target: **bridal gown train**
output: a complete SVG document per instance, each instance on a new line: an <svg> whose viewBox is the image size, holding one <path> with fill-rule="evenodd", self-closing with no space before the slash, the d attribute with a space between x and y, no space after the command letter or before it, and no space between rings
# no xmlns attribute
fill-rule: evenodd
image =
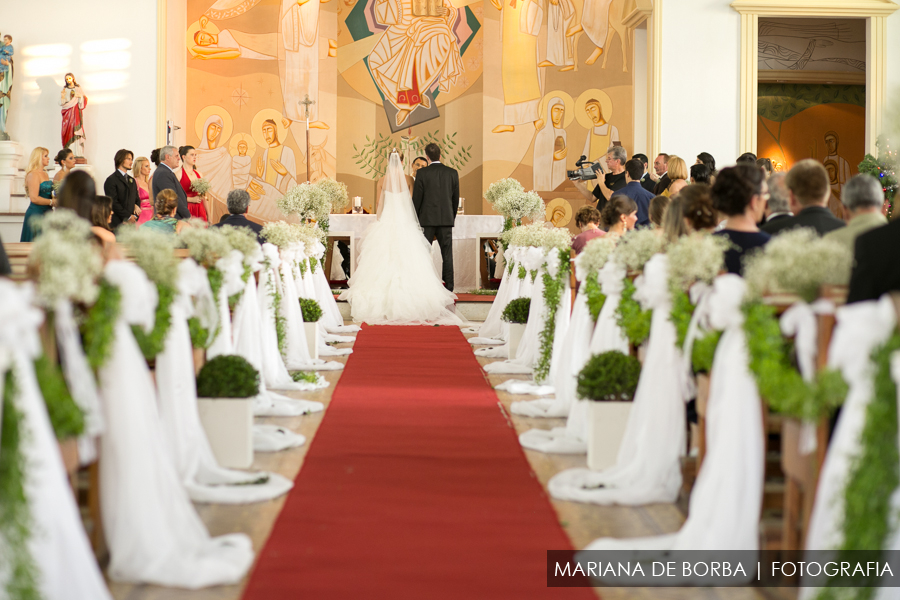
<svg viewBox="0 0 900 600"><path fill-rule="evenodd" d="M398 156L393 154L385 181L383 207L378 220L363 233L363 246L356 271L349 281L350 288L341 294L340 299L350 301L352 320L369 324L415 325L420 324L462 325L463 321L449 309L457 297L442 285L433 265L430 245L422 234Z"/></svg>

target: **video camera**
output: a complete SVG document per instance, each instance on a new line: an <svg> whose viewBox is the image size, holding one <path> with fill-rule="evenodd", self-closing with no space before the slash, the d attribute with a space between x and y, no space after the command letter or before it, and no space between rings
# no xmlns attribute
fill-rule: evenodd
<svg viewBox="0 0 900 600"><path fill-rule="evenodd" d="M582 155L579 160L575 162L577 169L571 171L567 171L567 178L574 181L581 180L590 180L597 179L597 171L601 170L601 166L599 162L594 163L590 163L587 159L586 155Z"/></svg>

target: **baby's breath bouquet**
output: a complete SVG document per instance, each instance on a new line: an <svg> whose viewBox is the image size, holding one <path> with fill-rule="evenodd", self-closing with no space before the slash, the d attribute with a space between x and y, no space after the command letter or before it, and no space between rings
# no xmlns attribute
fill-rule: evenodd
<svg viewBox="0 0 900 600"><path fill-rule="evenodd" d="M303 243L307 256L312 256L314 246L317 241L325 245L327 238L325 232L314 224L310 224L293 225L294 233L296 240Z"/></svg>
<svg viewBox="0 0 900 600"><path fill-rule="evenodd" d="M594 277L598 274L612 254L616 247L616 239L606 236L590 240L585 246L582 252L576 257L575 262L576 269L584 274L584 280L588 277Z"/></svg>
<svg viewBox="0 0 900 600"><path fill-rule="evenodd" d="M493 205L494 209L500 214L508 219L519 223L522 218L529 218L534 221L543 221L544 213L544 204L543 200L536 192L530 191L510 191L498 199Z"/></svg>
<svg viewBox="0 0 900 600"><path fill-rule="evenodd" d="M214 268L217 261L227 256L232 248L228 240L218 228L205 228L185 227L177 236L183 247L187 248L191 257L201 265L207 268Z"/></svg>
<svg viewBox="0 0 900 600"><path fill-rule="evenodd" d="M524 187L517 180L510 178L504 178L490 184L483 197L500 213L496 206L499 201L509 193L515 193L524 192Z"/></svg>
<svg viewBox="0 0 900 600"><path fill-rule="evenodd" d="M331 212L336 213L341 211L349 204L349 198L346 184L334 180L329 178L322 178L315 184L328 197L330 204Z"/></svg>
<svg viewBox="0 0 900 600"><path fill-rule="evenodd" d="M317 184L305 182L290 189L283 197L276 200L276 204L285 216L295 215L304 220L314 220L319 221L326 220L331 210L331 199L328 192Z"/></svg>
<svg viewBox="0 0 900 600"><path fill-rule="evenodd" d="M629 272L642 271L645 264L653 255L663 251L665 244L664 237L649 229L631 230L621 238L616 248L614 255L616 261Z"/></svg>
<svg viewBox="0 0 900 600"><path fill-rule="evenodd" d="M568 229L564 228L549 227L545 227L543 232L542 247L546 250L558 249L557 250L571 248L572 236Z"/></svg>
<svg viewBox="0 0 900 600"><path fill-rule="evenodd" d="M225 237L232 249L238 250L244 255L245 259L251 258L260 252L260 245L254 232L246 227L236 227L224 225L218 229Z"/></svg>
<svg viewBox="0 0 900 600"><path fill-rule="evenodd" d="M810 302L818 298L822 285L847 285L850 279L853 257L852 251L843 245L817 236L815 232L806 227L778 234L761 251L748 257L745 263L745 277L750 298L756 298L768 294L795 294Z"/></svg>
<svg viewBox="0 0 900 600"><path fill-rule="evenodd" d="M90 224L69 210L59 210L48 214L38 222L42 233L35 241L28 261L38 272L37 289L38 295L48 306L52 306L56 301L66 299L86 305L94 304L99 292L98 282L103 268L103 262L99 247L91 239Z"/></svg>
<svg viewBox="0 0 900 600"><path fill-rule="evenodd" d="M206 178L199 178L191 181L191 190L201 196L206 194L211 190L211 185Z"/></svg>
<svg viewBox="0 0 900 600"><path fill-rule="evenodd" d="M297 242L301 241L300 232L296 225L291 224L284 221L270 221L263 226L262 235L268 242L282 249L287 247Z"/></svg>
<svg viewBox="0 0 900 600"><path fill-rule="evenodd" d="M679 291L685 292L696 282L701 281L711 284L714 278L725 269L724 254L730 244L727 239L721 236L714 236L702 233L695 233L680 238L668 247L667 252L669 259L669 284L673 294Z"/></svg>
<svg viewBox="0 0 900 600"><path fill-rule="evenodd" d="M515 227L501 234L501 240L509 246L515 246L524 247L528 246L539 247L543 246L545 234L549 230L541 223L533 223L528 225Z"/></svg>

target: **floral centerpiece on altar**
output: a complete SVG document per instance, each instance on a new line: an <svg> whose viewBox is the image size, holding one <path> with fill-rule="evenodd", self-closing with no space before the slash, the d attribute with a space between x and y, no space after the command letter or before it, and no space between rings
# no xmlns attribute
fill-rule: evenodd
<svg viewBox="0 0 900 600"><path fill-rule="evenodd" d="M515 226L521 225L522 218L528 218L534 221L543 220L544 212L544 201L536 192L526 192L523 186L517 180L510 178L505 178L492 183L485 192L484 197L495 211L504 217L504 231L510 230Z"/></svg>
<svg viewBox="0 0 900 600"><path fill-rule="evenodd" d="M315 183L325 194L329 199L331 209L331 213L340 213L346 208L349 203L349 197L346 184L329 178L323 178Z"/></svg>
<svg viewBox="0 0 900 600"><path fill-rule="evenodd" d="M348 195L346 185L331 179L325 178L315 183L305 182L293 187L282 197L275 202L283 214L287 216L294 215L307 222L316 222L321 229L327 233L329 226L329 215L333 212L342 210L348 203Z"/></svg>

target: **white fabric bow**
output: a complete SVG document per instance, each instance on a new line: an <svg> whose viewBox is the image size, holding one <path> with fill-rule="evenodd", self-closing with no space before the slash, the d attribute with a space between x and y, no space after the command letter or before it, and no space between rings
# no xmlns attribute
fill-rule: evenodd
<svg viewBox="0 0 900 600"><path fill-rule="evenodd" d="M686 375L683 379L683 401L688 402L696 397L697 389L693 374L692 350L695 341L698 337L701 329L706 330L710 329L709 319L710 305L709 301L713 288L704 282L698 281L693 284L689 291L690 301L695 307L690 321L682 350L682 358L684 371Z"/></svg>
<svg viewBox="0 0 900 600"><path fill-rule="evenodd" d="M711 326L717 330L724 330L741 326L744 321L744 316L740 308L747 287L744 279L734 274L720 275L714 282L713 289L713 297L710 304L709 318Z"/></svg>
<svg viewBox="0 0 900 600"><path fill-rule="evenodd" d="M0 374L4 373L11 367L13 352L22 352L31 360L36 358L43 352L37 331L44 320L44 313L34 306L35 292L33 284L29 282L18 285L7 279L0 278Z"/></svg>
<svg viewBox="0 0 900 600"><path fill-rule="evenodd" d="M222 291L226 297L232 296L242 291L245 285L242 280L243 268L243 254L237 250L232 250L228 256L219 259L216 263L216 267L223 275Z"/></svg>
<svg viewBox="0 0 900 600"><path fill-rule="evenodd" d="M156 287L148 278L143 270L135 264L122 260L109 261L104 270L104 278L119 289L122 297L121 304L121 315L129 325L139 325L146 333L152 331L155 321L155 311L158 300L158 293Z"/></svg>
<svg viewBox="0 0 900 600"><path fill-rule="evenodd" d="M309 255L314 257L320 259L325 255L326 247L322 244L320 240L316 239L311 245L312 246L309 251Z"/></svg>
<svg viewBox="0 0 900 600"><path fill-rule="evenodd" d="M560 259L560 252L556 249L551 249L546 251L546 256L544 266L547 273L554 279L557 275L561 266Z"/></svg>
<svg viewBox="0 0 900 600"><path fill-rule="evenodd" d="M614 297L618 297L622 292L624 288L624 279L626 275L625 269L615 261L609 260L598 273L598 281L601 286L602 292L607 298Z"/></svg>
<svg viewBox="0 0 900 600"><path fill-rule="evenodd" d="M520 256L520 263L524 266L527 271L535 271L543 264L544 258L544 253L541 247L526 247Z"/></svg>
<svg viewBox="0 0 900 600"><path fill-rule="evenodd" d="M262 264L264 257L263 252L260 246L255 246L251 252L243 256L244 264L250 267L252 272L257 272L262 268Z"/></svg>
<svg viewBox="0 0 900 600"><path fill-rule="evenodd" d="M664 254L655 254L645 265L643 275L639 276L635 282L636 291L634 298L639 301L644 310L662 308L670 302L670 295L668 287L668 257Z"/></svg>
<svg viewBox="0 0 900 600"><path fill-rule="evenodd" d="M263 259L269 261L271 268L276 269L280 266L281 259L278 247L273 244L266 242L261 247Z"/></svg>

